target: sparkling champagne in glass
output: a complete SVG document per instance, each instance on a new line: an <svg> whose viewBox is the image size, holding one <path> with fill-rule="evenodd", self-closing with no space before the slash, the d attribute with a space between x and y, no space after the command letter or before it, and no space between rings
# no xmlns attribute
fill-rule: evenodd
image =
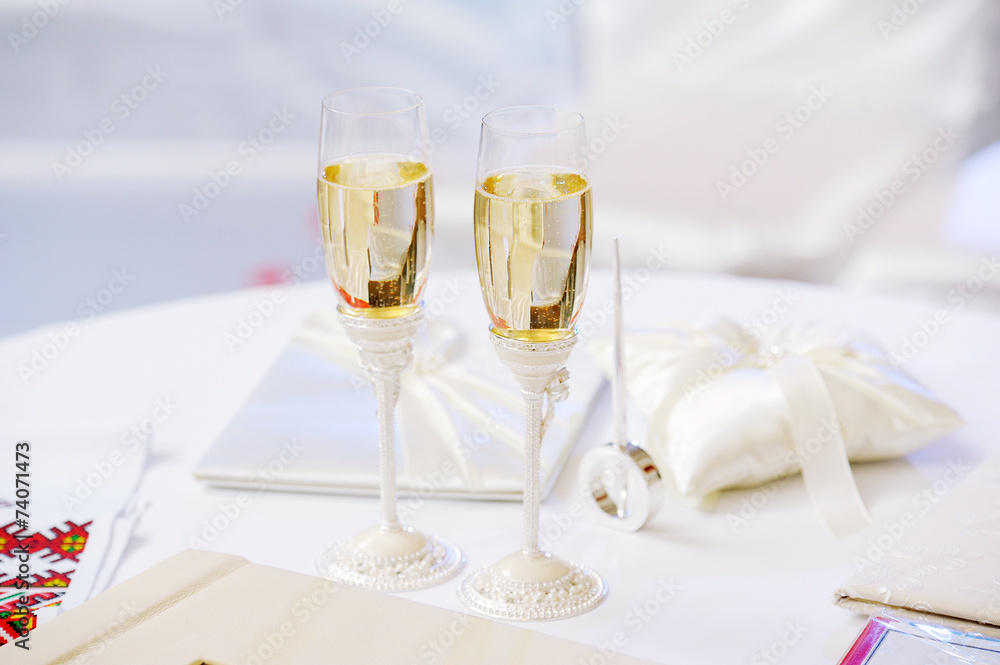
<svg viewBox="0 0 1000 665"><path fill-rule="evenodd" d="M425 535L399 523L396 500L393 413L400 392L400 373L412 360L412 341L423 318L421 299L427 276L433 227L433 196L426 121L421 97L410 91L392 88L360 88L332 94L323 100L318 177L318 204L328 272L340 300L339 319L351 340L359 346L361 363L374 384L379 424L379 447L381 523L322 552L316 566L326 577L370 588L392 591L416 589L442 582L457 573L465 561L461 551L440 538Z"/></svg>
<svg viewBox="0 0 1000 665"><path fill-rule="evenodd" d="M343 309L356 316L394 318L417 311L426 278L430 254L433 223L431 170L425 162L406 155L380 154L362 154L343 158L323 167L318 186L318 204L329 275L343 303Z"/></svg>
<svg viewBox="0 0 1000 665"><path fill-rule="evenodd" d="M484 176L477 186L474 213L476 253L481 286L495 333L508 338L542 342L568 338L573 335L573 325L579 313L586 289L586 269L590 251L591 187L585 175L562 167L549 165L506 169Z"/></svg>
<svg viewBox="0 0 1000 665"><path fill-rule="evenodd" d="M521 550L469 575L460 585L459 596L472 609L492 617L521 620L548 619L575 615L595 608L606 596L606 584L595 572L542 551L538 544L540 490L539 463L541 441L553 412L553 403L566 396L568 373L563 367L576 340L575 324L585 295L592 231L591 185L581 165L585 144L584 120L577 112L551 107L514 107L489 113L483 120L478 163L474 215L475 246L482 294L492 323L490 335L500 359L511 369L522 389L526 410L523 542Z"/></svg>

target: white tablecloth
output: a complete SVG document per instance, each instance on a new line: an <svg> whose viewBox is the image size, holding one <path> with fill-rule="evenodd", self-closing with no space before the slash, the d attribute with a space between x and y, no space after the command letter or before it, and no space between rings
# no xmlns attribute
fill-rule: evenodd
<svg viewBox="0 0 1000 665"><path fill-rule="evenodd" d="M713 513L668 504L653 524L637 534L613 533L577 517L575 471L581 452L610 439L610 398L605 394L542 514L543 543L556 553L587 564L603 573L611 589L606 602L592 613L567 620L530 624L532 629L667 663L748 663L781 656L781 663L835 663L851 642L864 620L831 604L832 592L891 523L925 492L944 487L955 464L974 466L998 446L1000 377L1000 319L955 309L954 303L920 304L849 294L797 283L717 277L651 274L640 270L629 274L636 293L626 301L626 324L632 329L669 319L696 322L717 314L769 324L818 319L866 329L892 352L913 355L906 368L959 411L969 424L960 432L900 461L854 466L857 483L877 525L841 541L834 541L815 516L799 478L787 481L770 496L757 489L727 493ZM196 482L189 473L306 316L318 307L335 305L330 285L321 282L283 288L273 307L254 307L273 296L271 287L142 308L86 322L36 375L25 380L18 369L66 326L53 326L0 340L0 418L5 424L49 419L70 423L98 418L137 423L171 411L156 424L155 441L139 490L147 504L111 583L119 582L201 539L212 550L237 554L259 563L310 573L317 553L333 541L375 523L379 509L375 499L214 489ZM471 570L519 547L521 509L514 503L427 500L407 520L417 528L447 536L466 549ZM596 272L580 326L595 337L610 332L607 325L595 326L610 275ZM406 595L416 601L462 610L451 583ZM488 345L485 309L443 315L476 317L484 322L482 338L469 343ZM435 272L427 294L431 303L451 275ZM231 524L215 535L205 525L228 512ZM631 435L640 439L644 426L632 410ZM241 343L233 343L242 319L252 333Z"/></svg>

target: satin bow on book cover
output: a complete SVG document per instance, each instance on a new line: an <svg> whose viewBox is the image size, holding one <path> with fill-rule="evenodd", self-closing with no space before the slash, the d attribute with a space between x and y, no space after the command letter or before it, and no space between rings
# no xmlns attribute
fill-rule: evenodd
<svg viewBox="0 0 1000 665"><path fill-rule="evenodd" d="M430 280L425 305L427 324L415 343L413 366L402 374L402 389L396 413L400 496L521 500L522 487L524 408L518 385L496 357L485 331L482 299L474 275ZM345 337L332 307L310 316L193 472L196 477L217 486L364 495L378 494L377 420L371 387L358 362L358 349ZM604 381L596 367L581 354L569 360L569 399L559 403L541 449L542 490L547 494L579 436Z"/></svg>

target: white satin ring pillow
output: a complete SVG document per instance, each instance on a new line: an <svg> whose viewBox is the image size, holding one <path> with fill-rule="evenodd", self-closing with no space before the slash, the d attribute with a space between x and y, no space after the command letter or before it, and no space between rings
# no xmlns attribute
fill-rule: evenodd
<svg viewBox="0 0 1000 665"><path fill-rule="evenodd" d="M649 423L645 445L681 496L698 500L722 489L753 486L802 471L810 497L825 524L839 537L869 525L870 519L855 486L848 462L881 460L903 456L963 426L961 417L893 363L879 346L861 336L820 323L772 330L756 338L746 335L734 322L724 319L702 328L675 328L626 336L628 390ZM610 371L610 348L606 342L592 349L606 371Z"/></svg>

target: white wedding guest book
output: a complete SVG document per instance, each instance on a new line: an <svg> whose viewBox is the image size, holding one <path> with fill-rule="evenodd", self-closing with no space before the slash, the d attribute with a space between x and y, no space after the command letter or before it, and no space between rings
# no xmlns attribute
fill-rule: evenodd
<svg viewBox="0 0 1000 665"><path fill-rule="evenodd" d="M951 625L963 630L975 630L994 637L1000 637L1000 454L994 454L970 473L958 458L943 478L934 482L909 511L905 512L863 551L854 556L855 574L836 591L835 602L849 609L870 614L890 607L904 614L920 614L925 619Z"/></svg>
<svg viewBox="0 0 1000 665"><path fill-rule="evenodd" d="M524 403L512 374L499 362L489 341L489 324L474 274L448 279L425 297L426 326L415 344L413 365L404 372L395 422L398 445L398 483L401 496L521 500L523 480ZM312 314L193 472L196 477L216 486L377 496L379 475L374 395L358 363L358 348L346 338L333 309ZM581 353L572 355L567 364L570 374L569 399L559 403L541 449L542 496L547 495L578 437L604 381L598 369ZM295 464L283 463L294 454Z"/></svg>
<svg viewBox="0 0 1000 665"><path fill-rule="evenodd" d="M190 550L175 555L31 632L28 651L11 645L0 648L0 662L21 664L84 663L95 665L216 665L341 664L474 663L486 665L606 662L600 649L517 627L315 577L251 563L237 556ZM613 661L618 665L641 665L647 661L617 653Z"/></svg>

